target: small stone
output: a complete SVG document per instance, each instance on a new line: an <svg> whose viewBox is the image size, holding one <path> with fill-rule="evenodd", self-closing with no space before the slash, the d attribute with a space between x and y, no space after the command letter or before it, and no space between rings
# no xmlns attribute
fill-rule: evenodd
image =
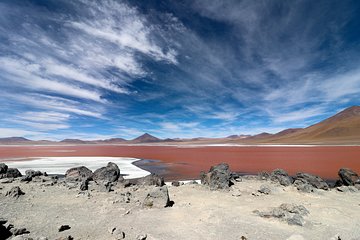
<svg viewBox="0 0 360 240"><path fill-rule="evenodd" d="M72 228L68 225L61 225L58 229L59 232L62 232L70 229Z"/></svg>
<svg viewBox="0 0 360 240"><path fill-rule="evenodd" d="M142 235L138 235L136 238L136 240L146 240L147 236L146 234L141 234Z"/></svg>
<svg viewBox="0 0 360 240"><path fill-rule="evenodd" d="M66 237L61 237L54 240L74 240L74 238L70 235Z"/></svg>
<svg viewBox="0 0 360 240"><path fill-rule="evenodd" d="M261 185L259 190L257 191L263 194L267 195L271 193L271 190L269 185L264 185L266 184L262 185Z"/></svg>

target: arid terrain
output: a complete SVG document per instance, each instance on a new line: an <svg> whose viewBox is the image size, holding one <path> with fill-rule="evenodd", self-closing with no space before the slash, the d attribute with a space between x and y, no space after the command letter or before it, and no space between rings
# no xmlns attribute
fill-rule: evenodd
<svg viewBox="0 0 360 240"><path fill-rule="evenodd" d="M26 233L13 239L60 239L92 239L96 240L127 239L157 240L178 239L235 239L262 240L266 239L289 240L317 240L360 239L360 230L359 192L358 188L344 186L327 190L313 188L308 192L298 190L295 184L287 186L273 178L249 177L237 178L233 186L217 185L226 188L211 190L211 186L189 183L172 186L169 182L167 186L127 185L122 182L113 182L110 189L102 187L101 183L90 182L87 190L81 190L76 182L40 176L27 183L18 179L0 183L0 217L4 218L16 228L26 228ZM20 186L23 195L6 193L15 186ZM153 203L147 205L148 196L154 197ZM316 187L325 187L317 179ZM166 198L168 190L171 206ZM165 196L158 192L166 190ZM227 182L214 182L219 185Z"/></svg>

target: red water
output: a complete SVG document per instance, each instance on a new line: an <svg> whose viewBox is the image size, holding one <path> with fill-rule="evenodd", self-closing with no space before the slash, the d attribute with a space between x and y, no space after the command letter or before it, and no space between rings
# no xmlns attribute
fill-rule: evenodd
<svg viewBox="0 0 360 240"><path fill-rule="evenodd" d="M121 157L132 157L136 158L160 160L169 170L167 176L168 179L174 178L183 179L198 178L200 171L209 169L211 165L223 162L228 163L232 171L252 173L256 173L260 171L270 171L276 168L283 168L291 174L301 171L315 174L324 178L333 179L337 178L337 173L340 167L348 167L360 173L360 146L328 146L306 147L256 147L252 146L242 147L226 146L182 147L160 146L147 146L91 145L83 145L79 146L0 146L0 159L13 158L41 157L62 156L98 156Z"/></svg>

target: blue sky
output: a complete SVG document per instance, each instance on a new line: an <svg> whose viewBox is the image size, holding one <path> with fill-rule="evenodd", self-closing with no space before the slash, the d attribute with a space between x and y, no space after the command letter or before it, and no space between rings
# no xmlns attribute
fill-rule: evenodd
<svg viewBox="0 0 360 240"><path fill-rule="evenodd" d="M231 1L128 1L48 0L44 1L2 0L0 6L0 137L22 136L34 139L57 139L70 138L99 139L115 137L133 138L145 132L164 138L171 137L222 137L234 134L254 134L266 131L272 133L291 127L304 127L326 118L347 107L360 104L360 1L298 1L262 0Z"/></svg>

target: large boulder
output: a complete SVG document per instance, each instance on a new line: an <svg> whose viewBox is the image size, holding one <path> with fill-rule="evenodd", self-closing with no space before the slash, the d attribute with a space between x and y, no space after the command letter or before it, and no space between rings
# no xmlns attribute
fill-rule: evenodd
<svg viewBox="0 0 360 240"><path fill-rule="evenodd" d="M341 168L338 173L339 176L343 184L347 186L351 186L355 185L356 182L359 181L359 175L355 172L352 170L348 168Z"/></svg>
<svg viewBox="0 0 360 240"><path fill-rule="evenodd" d="M288 186L292 184L293 182L293 178L289 176L287 172L285 170L281 169L275 169L270 175L270 179L273 181L278 182L282 185L284 186Z"/></svg>
<svg viewBox="0 0 360 240"><path fill-rule="evenodd" d="M232 184L231 179L231 173L229 169L229 165L225 163L222 163L211 167L208 173L206 173L202 172L200 175L201 183L209 186L211 190L228 189L231 185Z"/></svg>
<svg viewBox="0 0 360 240"><path fill-rule="evenodd" d="M156 174L152 173L152 174L146 176L138 179L137 182L137 184L141 185L150 186L154 185L160 187L165 185L164 178L159 176Z"/></svg>
<svg viewBox="0 0 360 240"><path fill-rule="evenodd" d="M93 175L93 173L91 170L84 166L79 166L81 167L76 167L68 169L65 174L65 176L66 180L71 181L82 181L86 179L92 179Z"/></svg>
<svg viewBox="0 0 360 240"><path fill-rule="evenodd" d="M151 191L148 193L143 202L142 205L145 208L160 208L169 207L171 204L169 197L168 190L169 189L165 186L161 186L163 187L156 187Z"/></svg>
<svg viewBox="0 0 360 240"><path fill-rule="evenodd" d="M305 173L297 173L296 176L296 180L300 180L304 183L308 183L309 184L313 187L319 189L327 190L329 189L329 185L321 178L317 176L311 174Z"/></svg>
<svg viewBox="0 0 360 240"><path fill-rule="evenodd" d="M101 182L116 182L120 176L120 170L116 164L111 162L109 162L106 167L103 167L96 170L93 175L93 180L98 183Z"/></svg>
<svg viewBox="0 0 360 240"><path fill-rule="evenodd" d="M2 177L0 177L1 178L17 178L22 176L21 172L16 168L8 168L5 174L2 174Z"/></svg>

